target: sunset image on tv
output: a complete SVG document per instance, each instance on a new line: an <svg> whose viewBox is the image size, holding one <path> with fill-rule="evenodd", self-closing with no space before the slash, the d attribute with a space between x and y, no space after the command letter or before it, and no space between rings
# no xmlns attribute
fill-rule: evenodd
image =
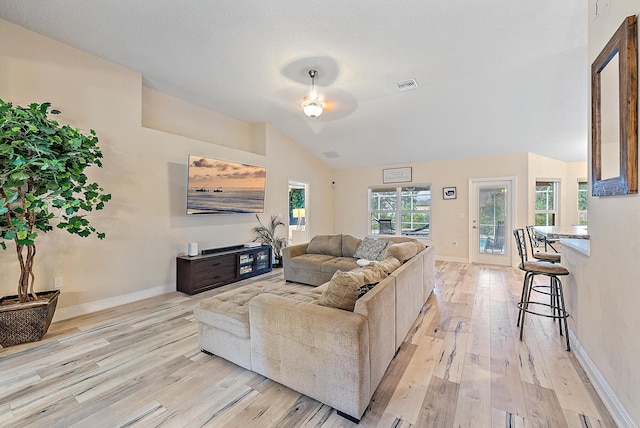
<svg viewBox="0 0 640 428"><path fill-rule="evenodd" d="M188 174L187 214L222 213L264 213L264 204L266 169L261 167L191 155L189 157Z"/></svg>

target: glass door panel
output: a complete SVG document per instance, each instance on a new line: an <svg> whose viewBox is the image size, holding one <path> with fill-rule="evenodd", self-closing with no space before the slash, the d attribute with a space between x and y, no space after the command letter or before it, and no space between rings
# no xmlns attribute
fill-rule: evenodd
<svg viewBox="0 0 640 428"><path fill-rule="evenodd" d="M470 210L471 227L470 232L470 260L474 263L496 264L510 266L511 262L511 230L512 193L513 179L480 179L471 181Z"/></svg>
<svg viewBox="0 0 640 428"><path fill-rule="evenodd" d="M500 186L498 187L481 187L479 190L479 207L478 205L479 231L478 250L480 253L501 254L505 254L505 229L506 197L506 186Z"/></svg>

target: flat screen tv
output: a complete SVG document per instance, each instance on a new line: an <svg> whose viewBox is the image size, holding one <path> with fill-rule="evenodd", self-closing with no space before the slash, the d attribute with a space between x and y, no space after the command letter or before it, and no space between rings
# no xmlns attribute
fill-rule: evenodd
<svg viewBox="0 0 640 428"><path fill-rule="evenodd" d="M188 173L187 214L205 214L264 213L264 205L266 174L266 168L262 167L192 155L189 154Z"/></svg>

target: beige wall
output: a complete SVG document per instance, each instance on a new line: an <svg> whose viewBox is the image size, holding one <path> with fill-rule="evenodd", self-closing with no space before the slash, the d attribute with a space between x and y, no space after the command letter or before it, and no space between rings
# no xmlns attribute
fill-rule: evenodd
<svg viewBox="0 0 640 428"><path fill-rule="evenodd" d="M331 193L332 170L268 124L249 124L202 109L152 91L144 90L147 109L152 99L154 107L143 113L141 75L4 21L0 21L0 98L19 104L49 101L63 113L58 120L87 130L96 129L104 155L104 168L90 171L91 178L97 180L114 197L104 210L90 216L95 227L107 233L107 238L101 242L96 237L81 238L56 229L39 240L35 271L38 290L53 288L54 277L64 277L58 313L65 313L64 308L99 308L105 305L122 303L121 297L138 298L175 290L175 256L186 251L186 242L199 242L201 248L226 246L250 241L250 228L257 224L254 215L186 215L187 155L191 153L263 166L267 167L266 217L272 214L286 214L288 209L288 178L309 181L312 194L310 212L312 233L330 233L333 229L333 207ZM0 251L0 295L15 294L18 275L18 267L13 246L7 251ZM167 110L181 119L178 124L167 123ZM190 116L197 119L190 127Z"/></svg>
<svg viewBox="0 0 640 428"><path fill-rule="evenodd" d="M466 261L469 256L469 179L500 177L516 177L516 209L514 227L523 227L533 221L533 214L527 215L535 200L535 179L541 177L549 178L550 175L566 182L577 182L576 173L581 177L586 177L586 163L569 164L535 155L523 153L508 155L417 163L397 166L412 166L412 184L432 184L432 240L438 259ZM335 224L336 232L364 236L367 232L367 188L382 184L382 167L373 167L336 171L335 208ZM457 200L442 200L442 187L457 186ZM577 211L577 190L576 194L566 196L567 200L563 204L569 213ZM452 245L455 240L457 246Z"/></svg>
<svg viewBox="0 0 640 428"><path fill-rule="evenodd" d="M640 336L637 329L640 324L640 312L637 307L640 300L640 270L637 266L640 255L640 195L607 197L589 197L590 257L575 255L570 266L577 273L566 292L571 315L569 319L570 325L585 353L605 380L636 426L640 424L640 370L638 363L640 352ZM589 64L592 63L626 16L640 14L640 3L636 0L620 0L615 2L606 2L599 9L599 17L595 17L595 6L590 3L589 11L588 42ZM591 152L589 143L589 158Z"/></svg>

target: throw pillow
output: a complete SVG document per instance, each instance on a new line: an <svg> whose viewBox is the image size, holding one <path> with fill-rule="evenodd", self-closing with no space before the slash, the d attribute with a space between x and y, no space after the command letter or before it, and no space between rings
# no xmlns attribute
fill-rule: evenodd
<svg viewBox="0 0 640 428"><path fill-rule="evenodd" d="M355 258L361 258L371 260L379 261L383 259L384 254L385 250L389 244L389 241L380 240L368 237L365 237L360 244L357 249L353 256Z"/></svg>
<svg viewBox="0 0 640 428"><path fill-rule="evenodd" d="M376 283L385 279L389 274L377 263L372 263L362 268L358 269L364 273L365 279L365 284L369 284Z"/></svg>
<svg viewBox="0 0 640 428"><path fill-rule="evenodd" d="M394 257L389 257L378 263L376 264L378 265L388 273L386 274L390 274L401 266L401 262L397 259Z"/></svg>
<svg viewBox="0 0 640 428"><path fill-rule="evenodd" d="M307 254L318 254L329 255L337 257L342 257L342 235L317 235L312 238L306 250Z"/></svg>
<svg viewBox="0 0 640 428"><path fill-rule="evenodd" d="M359 288L363 286L365 281L364 273L357 270L346 272L336 271L329 283L326 289L319 298L316 303L323 306L331 307L349 311L353 311L356 301L359 296Z"/></svg>
<svg viewBox="0 0 640 428"><path fill-rule="evenodd" d="M416 255L418 248L415 243L411 242L404 242L400 243L394 243L386 249L386 257L394 257L403 263Z"/></svg>

